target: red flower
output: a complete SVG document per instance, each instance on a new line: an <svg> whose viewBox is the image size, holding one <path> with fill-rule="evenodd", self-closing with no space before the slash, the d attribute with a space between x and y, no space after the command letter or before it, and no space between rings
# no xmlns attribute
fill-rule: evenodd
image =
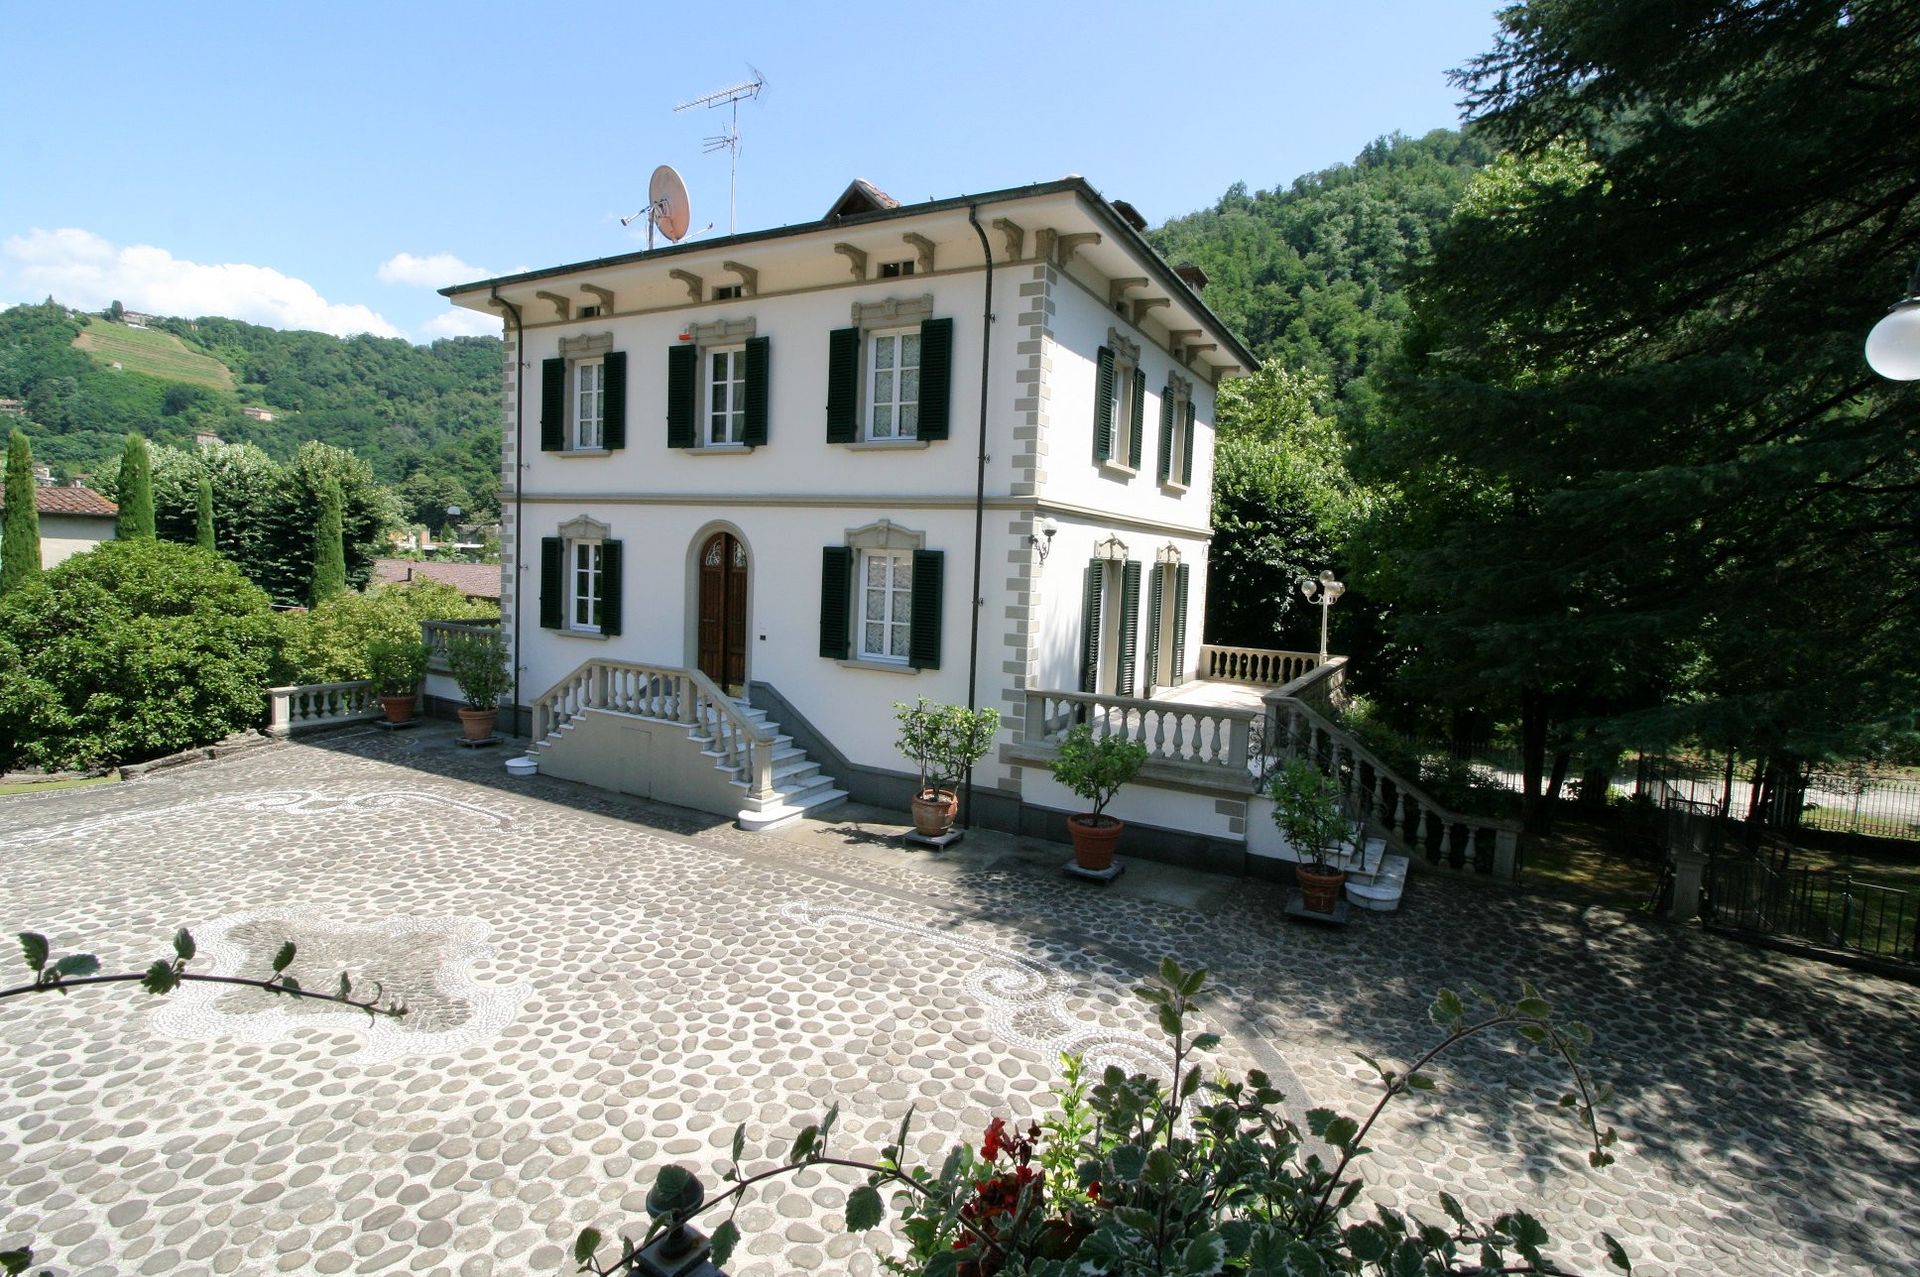
<svg viewBox="0 0 1920 1277"><path fill-rule="evenodd" d="M1005 1146L1004 1135L1006 1124L1005 1119L995 1117L988 1127L985 1136L985 1141L981 1149L981 1157L985 1160L992 1161L997 1157L1001 1148Z"/></svg>

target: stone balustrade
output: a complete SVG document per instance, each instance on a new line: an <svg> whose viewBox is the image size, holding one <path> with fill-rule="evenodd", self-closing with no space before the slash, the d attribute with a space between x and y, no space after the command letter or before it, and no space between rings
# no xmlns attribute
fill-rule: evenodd
<svg viewBox="0 0 1920 1277"><path fill-rule="evenodd" d="M1352 810L1395 843L1435 865L1446 865L1510 882L1518 876L1518 823L1510 821L1457 814L1440 806L1382 762L1363 745L1306 703L1293 697L1267 697L1272 714L1265 727L1262 751L1272 760L1299 757L1311 759L1339 784Z"/></svg>
<svg viewBox="0 0 1920 1277"><path fill-rule="evenodd" d="M1242 683L1258 686L1279 687L1291 682L1321 664L1318 654L1210 644L1202 644L1200 674L1203 679Z"/></svg>
<svg viewBox="0 0 1920 1277"><path fill-rule="evenodd" d="M1217 769L1243 780L1249 777L1249 741L1260 714L1254 710L1059 691L1029 690L1026 694L1024 741L1028 744L1056 744L1076 723L1089 722L1096 736L1121 735L1147 746L1150 762L1177 763Z"/></svg>
<svg viewBox="0 0 1920 1277"><path fill-rule="evenodd" d="M460 621L422 621L421 626L421 637L429 652L427 669L432 672L451 673L447 658L447 642L452 636L460 634L477 634L490 635L498 632L499 624L498 620Z"/></svg>
<svg viewBox="0 0 1920 1277"><path fill-rule="evenodd" d="M534 741L543 742L582 714L595 709L684 725L704 748L747 781L750 799L767 799L772 793L773 736L746 717L740 706L698 670L633 662L597 660L588 661L533 700L531 707Z"/></svg>
<svg viewBox="0 0 1920 1277"><path fill-rule="evenodd" d="M268 688L270 734L282 738L302 733L378 717L382 712L374 682L363 680L310 685Z"/></svg>

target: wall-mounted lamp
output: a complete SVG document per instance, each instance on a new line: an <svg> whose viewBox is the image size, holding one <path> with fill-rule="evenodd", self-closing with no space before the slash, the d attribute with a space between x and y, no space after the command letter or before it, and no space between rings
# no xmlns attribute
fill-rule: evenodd
<svg viewBox="0 0 1920 1277"><path fill-rule="evenodd" d="M1127 560L1128 548L1116 535L1112 535L1095 546L1095 557L1108 562L1123 563Z"/></svg>
<svg viewBox="0 0 1920 1277"><path fill-rule="evenodd" d="M1052 517L1043 517L1036 524L1037 533L1030 533L1028 538L1029 546L1037 549L1040 562L1044 564L1048 558L1054 539L1058 531L1058 525Z"/></svg>

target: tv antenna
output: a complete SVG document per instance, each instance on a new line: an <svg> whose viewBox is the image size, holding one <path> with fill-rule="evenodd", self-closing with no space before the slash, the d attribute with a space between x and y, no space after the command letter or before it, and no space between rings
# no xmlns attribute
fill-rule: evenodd
<svg viewBox="0 0 1920 1277"><path fill-rule="evenodd" d="M684 182L671 166L661 164L652 174L649 185L649 202L645 208L621 220L622 227L627 226L644 214L647 218L648 238L648 252L654 248L654 234L656 227L669 242L677 242L686 235L690 222L690 202Z"/></svg>
<svg viewBox="0 0 1920 1277"><path fill-rule="evenodd" d="M735 232L737 196L737 164L740 147L740 137L737 125L739 101L756 99L767 83L757 69L750 67L752 79L683 103L673 108L677 113L704 106L710 109L725 107L730 109L730 118L722 133L704 139L703 153L711 153L724 149L730 153L730 180L729 235Z"/></svg>

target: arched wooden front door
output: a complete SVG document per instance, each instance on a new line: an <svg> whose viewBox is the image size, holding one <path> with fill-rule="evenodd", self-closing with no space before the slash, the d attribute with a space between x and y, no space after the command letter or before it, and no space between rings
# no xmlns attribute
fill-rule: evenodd
<svg viewBox="0 0 1920 1277"><path fill-rule="evenodd" d="M746 550L739 539L723 531L710 537L702 548L699 560L699 609L698 664L701 671L728 692L736 694L744 690L746 675L748 574Z"/></svg>

